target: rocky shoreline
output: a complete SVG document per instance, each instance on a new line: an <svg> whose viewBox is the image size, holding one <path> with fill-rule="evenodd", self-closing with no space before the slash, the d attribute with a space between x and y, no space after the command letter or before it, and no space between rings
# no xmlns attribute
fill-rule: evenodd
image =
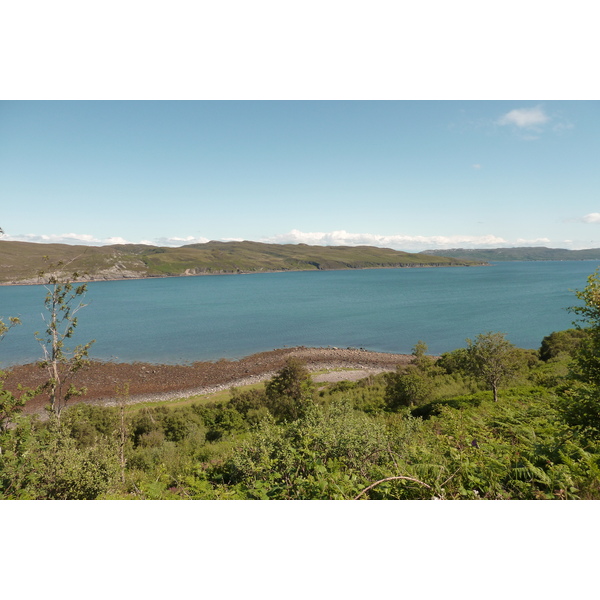
<svg viewBox="0 0 600 600"><path fill-rule="evenodd" d="M354 372L327 378L319 375L317 381L352 379L371 374L394 370L398 365L410 362L412 355L373 352L361 349L321 348L294 347L274 350L256 354L237 360L220 360L213 362L198 362L187 365L161 365L146 363L123 363L92 361L90 365L77 373L73 379L74 385L87 387L87 393L83 398L73 399L70 403L81 402L104 405L114 405L118 400L117 389L129 385L129 403L153 401L165 401L202 394L211 394L236 386L242 386L267 380L284 365L287 359L292 357L303 361L310 371L348 369ZM5 388L15 392L18 384L28 387L35 387L44 381L44 372L35 364L14 366L8 370ZM41 395L27 403L24 412L28 414L43 412L48 399Z"/></svg>

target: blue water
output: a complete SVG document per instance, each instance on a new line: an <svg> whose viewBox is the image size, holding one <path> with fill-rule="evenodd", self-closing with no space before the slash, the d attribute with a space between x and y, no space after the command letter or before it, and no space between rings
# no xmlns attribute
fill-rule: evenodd
<svg viewBox="0 0 600 600"><path fill-rule="evenodd" d="M527 348L538 348L544 335L571 327L574 316L564 309L579 303L571 290L584 288L587 277L600 265L600 261L566 261L562 262L519 262L497 263L489 267L424 268L224 275L89 283L85 301L90 303L78 313L79 321L75 344L97 339L89 355L98 359L131 362L181 363L239 357L288 345L358 347L376 351L408 353L419 339L427 342L430 353L439 354L465 345L465 338L489 331L503 331L514 344ZM9 365L40 360L41 349L32 332L45 328L42 318L45 289L41 286L0 287L0 317L20 316L22 325L13 329L0 344L0 364Z"/></svg>

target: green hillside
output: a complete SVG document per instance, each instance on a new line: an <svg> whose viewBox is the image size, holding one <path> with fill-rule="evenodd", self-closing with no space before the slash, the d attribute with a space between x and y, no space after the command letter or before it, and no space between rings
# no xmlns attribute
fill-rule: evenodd
<svg viewBox="0 0 600 600"><path fill-rule="evenodd" d="M282 271L413 267L434 266L466 266L482 264L482 261L476 261L402 252L390 249L365 246L352 247L338 246L280 245L246 241L240 242L211 242L172 248L133 244L102 246L78 246L62 244L44 244L10 241L0 241L0 283L37 283L39 271L44 268L44 256L48 256L53 263L61 261L68 265L64 271L86 273L89 279L113 279L232 273L248 273Z"/></svg>
<svg viewBox="0 0 600 600"><path fill-rule="evenodd" d="M467 249L427 250L422 253L429 256L450 257L464 260L487 261L523 261L572 260L600 260L600 248L579 250L573 250L542 247L517 247L513 248L477 249Z"/></svg>

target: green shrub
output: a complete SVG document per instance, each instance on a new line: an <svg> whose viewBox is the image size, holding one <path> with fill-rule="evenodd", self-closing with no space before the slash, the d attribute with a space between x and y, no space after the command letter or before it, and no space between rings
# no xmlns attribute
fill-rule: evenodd
<svg viewBox="0 0 600 600"><path fill-rule="evenodd" d="M434 392L434 383L432 378L428 375L422 372L416 366L410 366L404 370L399 370L395 373L389 373L386 378L387 382L385 394L386 406L391 410L396 410L401 407L421 405L430 400Z"/></svg>
<svg viewBox="0 0 600 600"><path fill-rule="evenodd" d="M563 353L572 356L579 346L582 340L586 335L586 329L573 329L565 330L551 333L543 338L539 351L539 355L540 359L547 362Z"/></svg>

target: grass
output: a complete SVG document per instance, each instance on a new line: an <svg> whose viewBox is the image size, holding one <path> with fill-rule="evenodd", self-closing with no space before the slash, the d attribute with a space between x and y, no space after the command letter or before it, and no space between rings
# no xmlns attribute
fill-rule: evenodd
<svg viewBox="0 0 600 600"><path fill-rule="evenodd" d="M152 401L135 403L126 406L126 411L132 413L145 408L153 408L162 406L175 407L183 407L199 403L206 404L224 402L228 401L231 397L231 388L223 391L213 393L196 395L185 398L176 398L172 400ZM265 385L262 383L258 383L241 386L234 386L239 390L243 391L262 388Z"/></svg>

